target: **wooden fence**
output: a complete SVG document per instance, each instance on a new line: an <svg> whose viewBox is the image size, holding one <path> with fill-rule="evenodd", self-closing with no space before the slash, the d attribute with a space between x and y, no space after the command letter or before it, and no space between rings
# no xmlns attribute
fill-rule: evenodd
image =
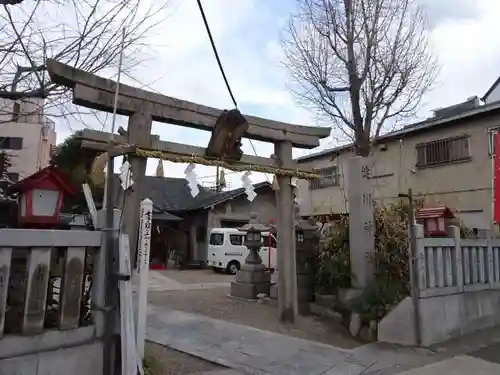
<svg viewBox="0 0 500 375"><path fill-rule="evenodd" d="M426 298L474 291L500 289L500 239L461 239L459 227L452 227L453 238L424 238L422 225L416 225L417 261L418 265L419 293L420 298Z"/></svg>
<svg viewBox="0 0 500 375"><path fill-rule="evenodd" d="M92 303L98 305L103 303L104 264L102 260L103 252L99 251L102 242L103 232L86 230L46 230L24 229L0 229L0 359L49 350L74 346L91 340L102 334L103 316L96 316L90 321L83 315L90 310L90 283L94 282L93 288ZM93 269L93 275L88 274Z"/></svg>

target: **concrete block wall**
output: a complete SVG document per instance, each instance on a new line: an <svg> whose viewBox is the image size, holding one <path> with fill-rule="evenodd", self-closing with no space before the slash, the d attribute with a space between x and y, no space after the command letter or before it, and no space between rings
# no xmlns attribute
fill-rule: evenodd
<svg viewBox="0 0 500 375"><path fill-rule="evenodd" d="M101 342L97 341L96 342L81 346L50 351L4 359L0 359L0 375L103 375L102 370L103 359L102 356L103 350Z"/></svg>
<svg viewBox="0 0 500 375"><path fill-rule="evenodd" d="M479 291L466 293L419 299L420 307L422 346L430 346L477 331L500 325L500 291ZM411 298L407 297L378 324L378 341L410 346L416 345L413 324L413 307Z"/></svg>

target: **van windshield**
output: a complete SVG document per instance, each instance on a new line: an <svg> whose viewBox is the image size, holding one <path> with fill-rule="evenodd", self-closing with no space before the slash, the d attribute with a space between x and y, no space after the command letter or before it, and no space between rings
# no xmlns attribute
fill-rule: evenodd
<svg viewBox="0 0 500 375"><path fill-rule="evenodd" d="M224 234L220 233L212 233L210 237L210 245L218 246L222 246L224 241Z"/></svg>

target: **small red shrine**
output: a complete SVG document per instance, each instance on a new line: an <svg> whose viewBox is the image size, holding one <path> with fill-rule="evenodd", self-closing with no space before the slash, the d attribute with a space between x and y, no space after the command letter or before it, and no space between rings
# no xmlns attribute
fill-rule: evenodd
<svg viewBox="0 0 500 375"><path fill-rule="evenodd" d="M9 187L9 191L18 194L18 220L20 225L25 226L50 226L59 224L64 195L75 195L78 193L69 180L57 167L49 166Z"/></svg>
<svg viewBox="0 0 500 375"><path fill-rule="evenodd" d="M415 218L418 223L424 225L424 236L429 237L436 237L447 236L448 232L447 230L450 223L450 220L455 218L455 216L451 210L446 206L438 206L421 208L415 211Z"/></svg>

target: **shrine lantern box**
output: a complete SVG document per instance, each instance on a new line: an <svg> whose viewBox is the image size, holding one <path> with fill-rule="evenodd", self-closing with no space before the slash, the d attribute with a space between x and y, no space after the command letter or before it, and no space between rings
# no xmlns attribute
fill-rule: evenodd
<svg viewBox="0 0 500 375"><path fill-rule="evenodd" d="M18 194L18 221L20 225L26 225L49 226L59 224L64 195L76 195L76 191L68 179L63 175L59 169L53 166L49 166L9 187L9 192Z"/></svg>
<svg viewBox="0 0 500 375"><path fill-rule="evenodd" d="M452 221L455 217L452 211L446 206L436 206L432 207L427 207L418 209L415 214L415 218L418 224L422 224L424 228L424 237L446 237L448 234L448 227L453 224Z"/></svg>

